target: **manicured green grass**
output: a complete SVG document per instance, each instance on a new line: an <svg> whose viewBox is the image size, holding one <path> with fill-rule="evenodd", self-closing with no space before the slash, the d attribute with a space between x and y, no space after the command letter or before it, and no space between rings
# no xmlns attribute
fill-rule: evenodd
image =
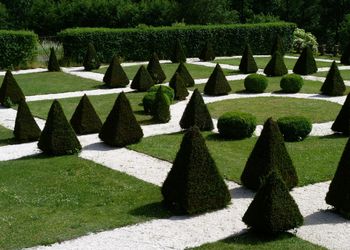
<svg viewBox="0 0 350 250"><path fill-rule="evenodd" d="M325 181L332 179L344 148L348 138L332 136L324 137L309 137L302 142L292 143L285 143L296 168L299 178L299 186ZM241 140L223 140L216 134L205 132L203 134L209 149L221 172L225 178L240 183L240 177L246 162L256 142L257 137ZM180 144L183 134L181 133L175 133L177 134L163 135L145 138L140 143L129 146L129 148L170 162L174 160Z"/></svg>
<svg viewBox="0 0 350 250"><path fill-rule="evenodd" d="M13 131L6 128L2 126L0 126L0 146L3 146L8 144L13 143Z"/></svg>
<svg viewBox="0 0 350 250"><path fill-rule="evenodd" d="M340 73L344 81L345 80L350 80L350 70L340 70ZM320 72L313 74L316 76L322 77L326 77L328 73L328 71L324 72Z"/></svg>
<svg viewBox="0 0 350 250"><path fill-rule="evenodd" d="M105 230L141 222L156 218L161 218L171 216L159 205L162 199L159 188L127 175L74 156L47 158L38 156L33 158L22 159L14 161L0 162L0 249L14 249L52 243L73 238L93 232Z"/></svg>

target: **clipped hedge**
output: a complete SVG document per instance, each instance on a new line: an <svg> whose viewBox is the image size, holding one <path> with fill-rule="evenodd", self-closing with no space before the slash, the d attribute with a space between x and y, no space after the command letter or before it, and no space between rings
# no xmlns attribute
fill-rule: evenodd
<svg viewBox="0 0 350 250"><path fill-rule="evenodd" d="M217 125L220 136L226 139L240 139L247 138L251 137L256 128L256 117L251 114L247 113L237 112L227 112L219 117Z"/></svg>
<svg viewBox="0 0 350 250"><path fill-rule="evenodd" d="M245 88L248 93L263 93L266 89L268 85L268 80L266 76L254 73L252 74L251 74L245 78L244 83Z"/></svg>
<svg viewBox="0 0 350 250"><path fill-rule="evenodd" d="M296 74L291 74L283 76L280 82L280 86L284 94L285 93L298 93L301 89L304 83L304 81L302 77L300 75Z"/></svg>
<svg viewBox="0 0 350 250"><path fill-rule="evenodd" d="M296 141L301 141L305 139L308 136L312 129L312 124L310 120L302 116L285 116L287 117L282 117L277 120L277 123L280 130L284 137L284 140L287 141L291 142Z"/></svg>
<svg viewBox="0 0 350 250"><path fill-rule="evenodd" d="M19 68L21 66L25 66L28 62L32 61L36 53L37 45L38 41L38 37L35 33L28 31L20 31L0 30L0 69L10 68L15 69Z"/></svg>
<svg viewBox="0 0 350 250"><path fill-rule="evenodd" d="M266 54L270 53L271 46L277 34L280 35L285 45L290 45L286 48L287 52L292 44L293 32L297 25L290 23L278 22L277 23L249 24L211 25L204 26L162 27L138 28L120 29L98 28L74 28L61 31L58 35L59 39L63 44L65 57L74 61L82 62L85 54L86 48L89 42L93 42L99 57L104 62L109 62L113 54L117 51L120 56L126 60L148 60L152 52L157 52L160 58L170 58L173 51L174 41L179 38L188 57L198 57L207 40L210 41L215 51L218 56L233 55L240 55L244 48L245 43L241 41L249 41L251 48L255 54Z"/></svg>

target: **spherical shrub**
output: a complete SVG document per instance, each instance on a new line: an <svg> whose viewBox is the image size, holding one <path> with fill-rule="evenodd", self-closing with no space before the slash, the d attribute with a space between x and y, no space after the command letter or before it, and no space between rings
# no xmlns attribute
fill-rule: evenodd
<svg viewBox="0 0 350 250"><path fill-rule="evenodd" d="M291 74L283 76L280 82L280 86L283 92L288 93L295 93L299 92L302 87L304 83L303 79L300 75L296 74Z"/></svg>
<svg viewBox="0 0 350 250"><path fill-rule="evenodd" d="M152 109L155 99L157 91L160 86L158 85L151 87L147 92L143 98L142 102L143 104L144 110L146 114L153 114L153 110ZM169 100L169 105L171 104L174 99L174 90L171 88L167 86L162 86L162 90L167 96Z"/></svg>
<svg viewBox="0 0 350 250"><path fill-rule="evenodd" d="M260 93L264 92L267 87L268 83L268 80L266 76L258 74L251 74L245 78L244 83L245 88L247 92L252 93Z"/></svg>
<svg viewBox="0 0 350 250"><path fill-rule="evenodd" d="M247 113L235 112L228 112L223 114L223 115L219 117L217 126L219 131L219 133L223 138L230 139L241 139L251 137L256 127L256 117L251 114Z"/></svg>
<svg viewBox="0 0 350 250"><path fill-rule="evenodd" d="M312 129L312 125L309 119L306 118L301 116L290 116L286 117L282 117L277 120L278 125L280 130L284 137L284 140L292 142L293 141L301 141L310 133Z"/></svg>

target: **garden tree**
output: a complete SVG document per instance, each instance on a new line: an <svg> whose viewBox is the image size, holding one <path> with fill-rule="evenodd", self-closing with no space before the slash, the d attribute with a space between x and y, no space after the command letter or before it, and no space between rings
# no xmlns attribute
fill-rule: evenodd
<svg viewBox="0 0 350 250"><path fill-rule="evenodd" d="M284 62L283 56L281 55L279 51L276 51L266 66L264 70L264 73L268 76L282 76L288 73L288 70Z"/></svg>
<svg viewBox="0 0 350 250"><path fill-rule="evenodd" d="M286 185L278 173L279 172L272 171L266 179L256 194L253 201L249 206L242 219L244 223L254 230L267 235L271 235L289 230L301 226L303 223L303 218L295 201L289 193L289 191Z"/></svg>
<svg viewBox="0 0 350 250"><path fill-rule="evenodd" d="M54 48L50 48L50 54L48 64L48 71L53 72L57 72L61 71L57 58L55 52Z"/></svg>
<svg viewBox="0 0 350 250"><path fill-rule="evenodd" d="M282 56L283 54L284 56L285 52L282 39L281 39L280 35L277 34L274 41L273 45L271 49L271 53L270 53L272 57L277 51L279 51Z"/></svg>
<svg viewBox="0 0 350 250"><path fill-rule="evenodd" d="M143 136L143 132L134 115L130 103L123 91L121 92L116 100L114 105L106 120L102 126L99 134L99 138L104 142L110 146L123 147L127 145L133 144L141 140Z"/></svg>
<svg viewBox="0 0 350 250"><path fill-rule="evenodd" d="M129 84L129 80L121 65L120 64L118 56L115 55L112 59L110 64L103 78L103 81L107 87L114 88L122 88L128 85Z"/></svg>
<svg viewBox="0 0 350 250"><path fill-rule="evenodd" d="M259 188L271 171L277 171L280 173L288 188L291 189L297 185L298 179L295 168L285 146L283 136L280 131L277 123L270 118L265 123L262 131L248 159L242 174L241 177L242 184L248 188L255 190Z"/></svg>
<svg viewBox="0 0 350 250"><path fill-rule="evenodd" d="M350 94L348 94L346 99L340 111L333 124L332 125L331 129L336 132L340 132L348 136L350 135Z"/></svg>
<svg viewBox="0 0 350 250"><path fill-rule="evenodd" d="M172 62L173 63L185 63L186 61L186 56L183 49L182 45L179 39L176 39L175 45L172 53L170 59Z"/></svg>
<svg viewBox="0 0 350 250"><path fill-rule="evenodd" d="M316 62L314 58L312 49L310 46L306 46L303 50L296 63L293 69L293 72L300 75L307 75L311 74L316 73L318 69L317 68Z"/></svg>
<svg viewBox="0 0 350 250"><path fill-rule="evenodd" d="M212 96L224 95L228 94L231 90L231 88L219 64L218 63L209 78L208 81L205 86L204 90L204 94Z"/></svg>
<svg viewBox="0 0 350 250"><path fill-rule="evenodd" d="M341 57L341 60L340 60L342 64L346 65L350 65L350 42L349 42L344 49Z"/></svg>
<svg viewBox="0 0 350 250"><path fill-rule="evenodd" d="M70 123L77 134L83 135L85 134L98 133L102 127L102 123L99 117L89 99L87 95L85 94L84 94L71 118Z"/></svg>
<svg viewBox="0 0 350 250"><path fill-rule="evenodd" d="M193 87L195 85L195 81L194 80L188 71L184 63L181 62L178 67L176 71L175 72L180 74L180 75L184 81L186 87Z"/></svg>
<svg viewBox="0 0 350 250"><path fill-rule="evenodd" d="M252 8L252 4L253 0L231 0L231 7L239 13L239 17L240 23L246 23L249 18L254 14Z"/></svg>
<svg viewBox="0 0 350 250"><path fill-rule="evenodd" d="M201 51L199 57L200 60L205 61L211 61L215 59L215 53L211 43L208 40L205 45Z"/></svg>
<svg viewBox="0 0 350 250"><path fill-rule="evenodd" d="M258 68L254 58L249 44L247 43L245 47L239 67L239 70L245 74L254 73L258 72Z"/></svg>
<svg viewBox="0 0 350 250"><path fill-rule="evenodd" d="M35 141L39 138L41 131L35 120L32 115L27 104L24 99L21 99L20 103L19 103L17 115L16 117L14 130L13 132L15 140L19 142L26 142Z"/></svg>
<svg viewBox="0 0 350 250"><path fill-rule="evenodd" d="M166 123L170 120L171 116L170 111L170 101L166 94L164 92L162 88L162 86L160 86L157 91L156 94L154 104L154 110L153 119L161 123Z"/></svg>
<svg viewBox="0 0 350 250"><path fill-rule="evenodd" d="M89 43L87 49L84 59L83 64L84 68L86 71L90 71L96 69L98 69L100 66L100 62L95 49L94 45L91 43Z"/></svg>
<svg viewBox="0 0 350 250"><path fill-rule="evenodd" d="M214 161L210 154L198 127L194 126L187 130L184 136L172 167L162 187L163 202L167 208L177 213L186 214L196 214L206 212L212 210L223 208L230 202L230 194L226 185L218 170Z"/></svg>
<svg viewBox="0 0 350 250"><path fill-rule="evenodd" d="M154 85L154 83L153 79L147 70L144 65L141 65L135 76L132 81L131 86L132 89L135 89L141 92L147 91L150 88Z"/></svg>
<svg viewBox="0 0 350 250"><path fill-rule="evenodd" d="M195 89L188 104L187 105L181 118L180 123L181 128L186 129L187 129L193 126L197 126L201 131L210 131L214 129L213 122L207 107L198 89Z"/></svg>
<svg viewBox="0 0 350 250"><path fill-rule="evenodd" d="M79 152L82 148L78 139L73 129L67 120L65 115L60 104L57 100L54 100L49 111L45 126L41 134L39 139L38 146L44 153L51 155L60 155L73 154Z"/></svg>
<svg viewBox="0 0 350 250"><path fill-rule="evenodd" d="M159 84L163 82L166 78L166 76L159 62L159 59L157 54L155 53L153 53L151 57L147 66L147 69L149 73L154 81L155 84Z"/></svg>
<svg viewBox="0 0 350 250"><path fill-rule="evenodd" d="M7 70L1 86L0 89L0 102L3 106L10 98L12 104L18 104L22 99L26 99L21 89L17 83L11 72L12 71Z"/></svg>
<svg viewBox="0 0 350 250"><path fill-rule="evenodd" d="M332 96L339 96L343 95L346 89L346 87L340 73L335 61L334 60L329 71L327 75L326 79L321 88L321 93L325 95Z"/></svg>
<svg viewBox="0 0 350 250"><path fill-rule="evenodd" d="M180 75L179 73L175 72L169 83L169 85L173 90L174 88L174 99L179 100L185 100L189 93L185 85L185 83L183 79Z"/></svg>

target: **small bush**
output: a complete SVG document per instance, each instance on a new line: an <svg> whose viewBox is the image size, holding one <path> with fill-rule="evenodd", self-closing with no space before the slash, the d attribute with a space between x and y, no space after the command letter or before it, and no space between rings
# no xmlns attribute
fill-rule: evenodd
<svg viewBox="0 0 350 250"><path fill-rule="evenodd" d="M51 48L50 50L50 54L48 64L48 71L53 72L57 72L61 71L57 58L55 52L54 48Z"/></svg>
<svg viewBox="0 0 350 250"><path fill-rule="evenodd" d="M166 123L170 120L171 116L170 111L170 102L168 96L162 91L163 86L160 86L157 91L156 94L153 106L154 113L153 116L154 120L161 123Z"/></svg>
<svg viewBox="0 0 350 250"><path fill-rule="evenodd" d="M282 54L278 51L276 51L273 55L271 59L266 66L264 70L264 73L268 76L282 76L288 73L288 70L284 62L284 60Z"/></svg>
<svg viewBox="0 0 350 250"><path fill-rule="evenodd" d="M175 72L169 83L169 86L174 89L175 99L178 100L185 100L189 93L185 85L185 83L182 77L181 77L179 73Z"/></svg>
<svg viewBox="0 0 350 250"><path fill-rule="evenodd" d="M297 74L303 75L307 75L315 73L318 71L317 65L315 60L313 54L311 47L307 46L303 49L303 50L296 63L293 69L293 72Z"/></svg>
<svg viewBox="0 0 350 250"><path fill-rule="evenodd" d="M118 56L114 56L112 59L110 64L103 78L103 81L107 87L112 88L122 88L128 85L129 84L129 80L121 65L120 64Z"/></svg>
<svg viewBox="0 0 350 250"><path fill-rule="evenodd" d="M185 63L186 61L186 56L183 49L182 45L179 39L176 39L176 42L174 46L173 53L170 58L170 59L172 62L173 63L181 63L179 62Z"/></svg>
<svg viewBox="0 0 350 250"><path fill-rule="evenodd" d="M302 49L308 46L311 47L314 53L317 53L318 49L318 43L316 38L313 34L309 32L305 32L305 30L297 28L294 30L293 37L293 42L292 46L294 50L294 51L298 52Z"/></svg>
<svg viewBox="0 0 350 250"><path fill-rule="evenodd" d="M277 34L274 41L273 45L271 49L271 56L273 56L275 52L279 51L281 55L284 55L285 53L283 42L279 34Z"/></svg>
<svg viewBox="0 0 350 250"><path fill-rule="evenodd" d="M350 118L349 120L350 114L350 94L348 94L346 99L342 107L333 124L331 128L334 131L339 133L343 133L345 135L349 136L350 134Z"/></svg>
<svg viewBox="0 0 350 250"><path fill-rule="evenodd" d="M215 53L211 43L209 42L207 42L201 52L199 56L199 59L202 61L211 61L215 59Z"/></svg>
<svg viewBox="0 0 350 250"><path fill-rule="evenodd" d="M147 69L149 73L154 81L155 84L159 84L163 82L166 78L166 76L159 62L159 59L157 54L155 53L153 53L151 57L147 66Z"/></svg>
<svg viewBox="0 0 350 250"><path fill-rule="evenodd" d="M84 59L83 65L85 70L88 71L94 70L95 69L99 69L100 65L100 62L95 49L94 45L91 43L89 43L87 49Z"/></svg>
<svg viewBox="0 0 350 250"><path fill-rule="evenodd" d="M326 79L321 88L321 93L325 95L332 96L339 96L343 95L346 89L346 87L343 80L335 61L334 60L329 71L327 75Z"/></svg>
<svg viewBox="0 0 350 250"><path fill-rule="evenodd" d="M0 103L4 106L6 107L10 107L14 104L18 104L22 99L26 99L21 89L17 83L11 72L12 71L7 70L1 86L0 89Z"/></svg>
<svg viewBox="0 0 350 250"><path fill-rule="evenodd" d="M284 93L298 93L301 89L304 83L303 79L300 75L296 74L291 74L283 76L280 82L280 86L281 88Z"/></svg>
<svg viewBox="0 0 350 250"><path fill-rule="evenodd" d="M264 76L259 74L251 74L245 78L244 83L245 88L248 93L263 93L266 89L268 85L268 81L267 77Z"/></svg>
<svg viewBox="0 0 350 250"><path fill-rule="evenodd" d="M226 95L232 90L221 68L219 64L218 63L209 78L204 88L204 92L206 95L213 96Z"/></svg>
<svg viewBox="0 0 350 250"><path fill-rule="evenodd" d="M158 92L158 88L161 86L154 86L152 87L151 87L143 98L142 102L143 104L144 110L146 114L154 114L153 110L154 102L156 95L157 90ZM169 105L171 104L174 99L174 90L170 87L166 86L162 86L162 90L167 96L169 100Z"/></svg>
<svg viewBox="0 0 350 250"><path fill-rule="evenodd" d="M312 129L312 124L310 120L304 117L300 116L289 116L285 117L282 117L277 120L277 124L278 124L280 130L284 137L284 140L289 142L296 141L300 141L304 140L311 131Z"/></svg>
<svg viewBox="0 0 350 250"><path fill-rule="evenodd" d="M239 69L242 73L247 74L251 73L255 73L258 71L258 67L253 56L253 54L252 52L249 44L246 44L245 50L244 50L241 61L240 62Z"/></svg>
<svg viewBox="0 0 350 250"><path fill-rule="evenodd" d="M217 125L219 132L220 136L227 139L241 139L251 137L256 128L256 117L248 113L232 112L228 112L224 114L218 119L218 123Z"/></svg>
<svg viewBox="0 0 350 250"><path fill-rule="evenodd" d="M147 70L144 65L141 65L134 78L133 79L130 87L133 89L135 89L141 92L144 91L146 91L154 85L154 83L153 79Z"/></svg>
<svg viewBox="0 0 350 250"><path fill-rule="evenodd" d="M194 80L187 69L184 63L181 62L178 67L176 71L177 74L178 72L183 79L186 86L187 87L191 87L195 85L195 81Z"/></svg>

